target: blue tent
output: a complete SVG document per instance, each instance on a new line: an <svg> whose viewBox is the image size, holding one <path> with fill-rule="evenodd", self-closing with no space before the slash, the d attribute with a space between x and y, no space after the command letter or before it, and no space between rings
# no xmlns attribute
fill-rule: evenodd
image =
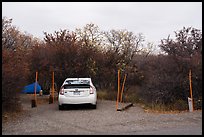
<svg viewBox="0 0 204 137"><path fill-rule="evenodd" d="M30 84L24 87L24 90L23 88L22 93L34 94L35 90L35 83L31 83L33 84ZM36 88L37 86L36 90L36 94L40 94L39 93L41 89L41 87L37 82L37 84Z"/></svg>

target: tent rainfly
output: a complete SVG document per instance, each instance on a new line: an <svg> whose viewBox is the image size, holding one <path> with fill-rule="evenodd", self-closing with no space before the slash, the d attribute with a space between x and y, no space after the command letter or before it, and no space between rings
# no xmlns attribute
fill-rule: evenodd
<svg viewBox="0 0 204 137"><path fill-rule="evenodd" d="M23 88L22 93L33 94L34 94L35 90L35 82L33 83L28 85L24 87L24 90ZM36 90L36 94L40 94L39 93L41 89L41 86L37 83Z"/></svg>

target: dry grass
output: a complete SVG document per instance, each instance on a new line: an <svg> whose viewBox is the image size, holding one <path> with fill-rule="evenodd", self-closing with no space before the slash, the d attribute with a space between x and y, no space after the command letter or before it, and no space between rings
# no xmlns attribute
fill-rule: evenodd
<svg viewBox="0 0 204 137"><path fill-rule="evenodd" d="M97 99L104 100L116 100L117 93L115 93L117 92L110 89L111 90L106 89L108 90L98 90L97 93Z"/></svg>
<svg viewBox="0 0 204 137"><path fill-rule="evenodd" d="M128 90L129 91L124 91L123 98L123 102L130 102L134 104L136 104L140 106L144 109L145 112L158 113L178 113L188 111L188 106L187 101L179 100L170 105L161 104L149 103L145 102L139 95L140 94L137 94L141 92L139 87L133 87ZM114 100L114 102L117 98L117 91L105 90L100 90L97 92L98 98L98 99L107 100Z"/></svg>

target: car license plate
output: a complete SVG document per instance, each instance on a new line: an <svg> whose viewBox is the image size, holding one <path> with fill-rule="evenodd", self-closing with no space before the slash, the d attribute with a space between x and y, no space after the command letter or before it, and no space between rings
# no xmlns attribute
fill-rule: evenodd
<svg viewBox="0 0 204 137"><path fill-rule="evenodd" d="M80 95L80 91L74 91L73 94L76 95Z"/></svg>

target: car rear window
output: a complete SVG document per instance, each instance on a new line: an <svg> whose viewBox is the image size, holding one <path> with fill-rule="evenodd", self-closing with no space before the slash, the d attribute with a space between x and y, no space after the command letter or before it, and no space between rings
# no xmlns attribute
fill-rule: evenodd
<svg viewBox="0 0 204 137"><path fill-rule="evenodd" d="M86 80L67 80L65 85L64 86L63 85L64 89L77 88L90 88L90 81Z"/></svg>

